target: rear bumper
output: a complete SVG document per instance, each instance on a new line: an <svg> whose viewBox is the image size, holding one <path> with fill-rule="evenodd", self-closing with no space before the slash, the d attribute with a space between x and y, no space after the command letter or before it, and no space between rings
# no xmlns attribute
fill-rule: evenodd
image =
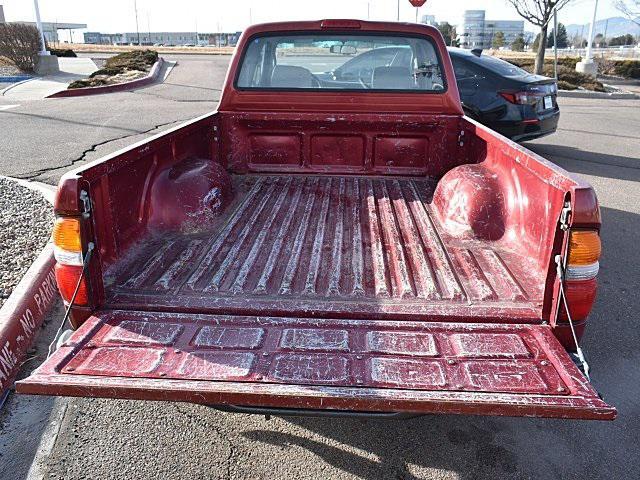
<svg viewBox="0 0 640 480"><path fill-rule="evenodd" d="M557 110L544 116L540 116L535 123L526 121L506 122L499 122L491 127L498 132L516 142L531 140L549 135L556 132L561 111Z"/></svg>

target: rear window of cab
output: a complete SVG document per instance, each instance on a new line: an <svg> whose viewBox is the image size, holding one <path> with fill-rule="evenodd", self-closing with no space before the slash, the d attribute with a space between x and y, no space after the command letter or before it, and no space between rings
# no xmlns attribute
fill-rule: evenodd
<svg viewBox="0 0 640 480"><path fill-rule="evenodd" d="M434 44L428 37L349 34L323 32L316 34L259 35L250 39L241 58L241 65L234 85L238 90L330 91L393 91L423 93L442 93L446 91L446 81L441 60Z"/></svg>

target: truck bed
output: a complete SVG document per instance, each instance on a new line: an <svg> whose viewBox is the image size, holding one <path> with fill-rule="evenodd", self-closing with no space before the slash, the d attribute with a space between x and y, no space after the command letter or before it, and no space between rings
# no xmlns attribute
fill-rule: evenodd
<svg viewBox="0 0 640 480"><path fill-rule="evenodd" d="M298 315L324 317L424 320L451 319L480 319L495 322L509 315L511 321L522 322L540 320L544 280L529 259L503 248L499 242L454 238L444 232L429 205L435 183L427 179L351 176L243 175L234 177L234 203L203 232L198 225L191 225L192 231L157 235L149 234L108 270L105 276L106 304L113 308L250 315Z"/></svg>

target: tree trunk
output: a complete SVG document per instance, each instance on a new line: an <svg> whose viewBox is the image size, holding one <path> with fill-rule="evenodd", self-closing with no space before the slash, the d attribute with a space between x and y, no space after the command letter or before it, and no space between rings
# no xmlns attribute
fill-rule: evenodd
<svg viewBox="0 0 640 480"><path fill-rule="evenodd" d="M545 50L546 52L547 34L548 24L544 25L546 26L541 27L540 36L540 40L538 46L538 50L536 55L534 73L537 75L542 75L544 64Z"/></svg>

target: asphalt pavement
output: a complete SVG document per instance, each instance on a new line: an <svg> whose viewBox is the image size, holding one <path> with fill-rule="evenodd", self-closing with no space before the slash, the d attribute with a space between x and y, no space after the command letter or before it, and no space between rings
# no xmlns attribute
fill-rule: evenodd
<svg viewBox="0 0 640 480"><path fill-rule="evenodd" d="M93 160L184 121L213 110L219 101L221 87L230 56L179 55L165 57L166 60L178 62L163 83L133 91L83 97L17 102L0 96L0 172L5 175L37 180L56 185L61 174L76 165ZM3 105L13 105L11 109L3 110Z"/></svg>
<svg viewBox="0 0 640 480"><path fill-rule="evenodd" d="M615 479L640 478L640 406L639 330L636 312L640 311L638 257L638 234L640 227L640 101L560 98L561 118L557 134L525 144L536 152L585 178L595 186L601 203L603 252L599 277L600 291L583 344L592 368L593 382L606 400L619 408L619 418L613 422L595 422L463 416L426 416L411 420L272 418L224 413L197 405L70 398L57 406L31 396L11 396L9 408L0 415L0 471L3 479L24 478L25 471L12 465L28 465L35 452L32 441L17 449L9 435L31 410L41 431L43 410L62 417L58 435L45 451L39 470L45 478L175 479L322 478L474 479L483 478ZM0 112L0 173L54 181L72 163L90 160L215 107L228 57L177 58L178 64L165 83L134 92L84 98L44 101Z"/></svg>

